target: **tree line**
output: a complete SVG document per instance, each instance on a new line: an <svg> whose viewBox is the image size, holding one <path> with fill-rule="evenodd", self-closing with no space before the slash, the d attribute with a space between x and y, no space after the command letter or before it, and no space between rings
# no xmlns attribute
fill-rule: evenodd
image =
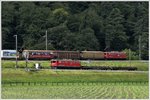
<svg viewBox="0 0 150 100"><path fill-rule="evenodd" d="M98 50L102 51L106 50L117 51L121 51L129 48L137 54L139 53L139 42L141 46L142 59L148 59L149 54L148 53L148 48L149 43L148 34L148 6L149 8L148 2L97 2L53 2L40 2L34 1L30 2L6 1L2 1L2 49L15 49L15 39L13 35L17 34L18 38L18 49L24 47L27 49L36 49L45 50L45 33L47 29L48 49L53 50Z"/></svg>

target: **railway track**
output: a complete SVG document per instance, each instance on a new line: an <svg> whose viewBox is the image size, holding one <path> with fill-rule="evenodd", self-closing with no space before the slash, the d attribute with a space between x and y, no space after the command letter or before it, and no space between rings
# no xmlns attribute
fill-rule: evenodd
<svg viewBox="0 0 150 100"><path fill-rule="evenodd" d="M130 62L130 60L80 60L78 61L85 62L89 62L87 63L92 62L101 62L105 61L110 62ZM38 62L49 61L51 60L27 60L30 62ZM149 60L131 60L131 62L149 62ZM14 61L15 63L16 59L4 59L6 60L2 59L2 61ZM26 61L24 59L22 60L18 59L18 61Z"/></svg>
<svg viewBox="0 0 150 100"><path fill-rule="evenodd" d="M147 73L150 71L145 71L131 70L109 70L111 69L103 70L97 69L91 68L93 69L89 68L71 68L73 69L67 68L59 68L55 69L45 68L39 69L35 69L31 68L33 69L27 68L26 71L35 71L46 70L59 71L89 71L102 72L130 72L143 73Z"/></svg>
<svg viewBox="0 0 150 100"><path fill-rule="evenodd" d="M92 67L88 66L89 67L85 66L81 66L83 67L57 67L57 69L76 69L81 70L79 69L84 70L124 70L133 71L138 69L135 67L118 67L104 66L90 66Z"/></svg>
<svg viewBox="0 0 150 100"><path fill-rule="evenodd" d="M88 73L88 71L101 72L115 72L113 73L118 72L128 72L131 73L129 72L142 73L148 73L148 71L135 71L121 70L87 70L83 69L79 70L80 69L76 70L78 69L52 69L50 70L57 71L87 71ZM43 70L44 70L44 69L43 68Z"/></svg>
<svg viewBox="0 0 150 100"><path fill-rule="evenodd" d="M133 70L137 70L137 68L135 67L117 67L105 66L101 66L95 67L97 66L93 67L95 66L89 67L83 66L83 69L92 70L127 70L132 71Z"/></svg>

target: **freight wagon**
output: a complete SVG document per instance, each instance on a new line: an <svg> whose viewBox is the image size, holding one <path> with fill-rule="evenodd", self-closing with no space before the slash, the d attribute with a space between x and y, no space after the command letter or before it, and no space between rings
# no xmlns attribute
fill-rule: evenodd
<svg viewBox="0 0 150 100"><path fill-rule="evenodd" d="M81 59L87 60L88 59L96 59L94 60L100 59L104 59L104 52L100 51L83 51L80 53Z"/></svg>
<svg viewBox="0 0 150 100"><path fill-rule="evenodd" d="M53 51L53 54L56 58L61 59L80 59L80 52L78 51Z"/></svg>

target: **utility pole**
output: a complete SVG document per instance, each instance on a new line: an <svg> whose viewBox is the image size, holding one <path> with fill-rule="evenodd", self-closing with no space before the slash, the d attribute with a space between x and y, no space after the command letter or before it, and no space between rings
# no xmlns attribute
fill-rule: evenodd
<svg viewBox="0 0 150 100"><path fill-rule="evenodd" d="M46 31L46 51L47 49L47 29Z"/></svg>
<svg viewBox="0 0 150 100"><path fill-rule="evenodd" d="M130 68L131 66L131 50L129 49L128 53L129 51L129 58Z"/></svg>
<svg viewBox="0 0 150 100"><path fill-rule="evenodd" d="M141 60L141 35L139 35L139 60Z"/></svg>
<svg viewBox="0 0 150 100"><path fill-rule="evenodd" d="M18 60L17 62L17 35L14 35L16 42L16 64L15 68L19 67L17 65Z"/></svg>

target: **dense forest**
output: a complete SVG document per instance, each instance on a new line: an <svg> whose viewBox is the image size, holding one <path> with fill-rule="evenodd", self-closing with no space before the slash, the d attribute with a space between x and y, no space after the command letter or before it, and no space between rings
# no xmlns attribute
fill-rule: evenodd
<svg viewBox="0 0 150 100"><path fill-rule="evenodd" d="M148 23L149 21L148 9L149 7L148 2L80 2L40 2L34 1L30 2L26 2L20 1L22 2L3 1L2 4L2 49L15 49L15 38L13 35L17 34L18 38L18 50L23 47L26 49L45 49L45 34L47 29L48 49L53 50L95 50L99 50L103 51L105 50L118 51L122 51L129 48L138 55L139 53L139 42L140 46L142 55L142 59L148 59L149 53L148 55L149 43Z"/></svg>

